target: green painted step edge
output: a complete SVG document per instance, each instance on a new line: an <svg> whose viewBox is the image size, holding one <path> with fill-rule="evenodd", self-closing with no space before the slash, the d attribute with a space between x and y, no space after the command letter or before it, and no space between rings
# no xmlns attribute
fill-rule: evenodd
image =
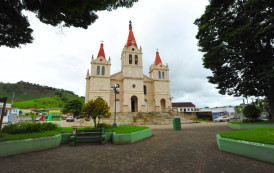
<svg viewBox="0 0 274 173"><path fill-rule="evenodd" d="M113 144L122 144L133 143L135 142L143 139L152 136L152 131L149 127L149 129L147 129L131 133L127 133L119 134L113 133Z"/></svg>
<svg viewBox="0 0 274 173"><path fill-rule="evenodd" d="M269 128L273 127L274 129L274 124L238 124L228 123L228 126L233 129L247 129L262 128L266 128L271 127Z"/></svg>
<svg viewBox="0 0 274 173"><path fill-rule="evenodd" d="M221 137L218 133L216 136L219 149L222 151L228 152L239 155L267 162L274 163L274 145L247 141L234 139Z"/></svg>

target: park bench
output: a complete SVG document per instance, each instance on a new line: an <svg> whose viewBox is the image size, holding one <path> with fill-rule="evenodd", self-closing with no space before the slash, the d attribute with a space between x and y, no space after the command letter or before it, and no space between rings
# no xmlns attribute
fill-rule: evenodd
<svg viewBox="0 0 274 173"><path fill-rule="evenodd" d="M102 129L84 130L77 130L77 128L73 128L73 135L71 136L72 142L69 144L74 146L76 143L83 142L102 142L100 143L105 144L106 140L105 132L105 128L103 127Z"/></svg>

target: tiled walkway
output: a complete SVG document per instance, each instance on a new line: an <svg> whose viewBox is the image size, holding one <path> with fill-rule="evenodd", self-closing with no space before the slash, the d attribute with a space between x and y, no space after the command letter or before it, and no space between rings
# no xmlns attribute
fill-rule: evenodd
<svg viewBox="0 0 274 173"><path fill-rule="evenodd" d="M67 172L99 172L97 173L123 172L127 173L134 172L146 172L157 173L161 172L180 173L198 173L202 172L209 173L248 173L259 172L266 173L274 172L274 165L267 163L235 155L218 150L216 139L216 133L231 130L224 124L222 125L184 128L180 131L175 131L171 128L163 129L153 129L153 136L149 138L133 144L123 145L114 145L110 143L105 145L95 144L82 144L72 147L65 145L52 149L12 156L0 158L0 172L16 172L20 173L25 172L48 172L52 173Z"/></svg>

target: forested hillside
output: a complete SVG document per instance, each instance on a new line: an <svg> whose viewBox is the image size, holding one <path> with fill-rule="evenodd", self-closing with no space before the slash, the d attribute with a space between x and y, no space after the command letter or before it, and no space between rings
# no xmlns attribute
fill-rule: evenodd
<svg viewBox="0 0 274 173"><path fill-rule="evenodd" d="M28 83L30 82L19 81L21 82L13 83L4 83L0 82L0 98L3 97L8 97L8 103L11 103L13 93L15 93L14 98L14 106L18 106L20 108L26 108L30 107L41 108L41 107L46 108L50 107L51 108L62 108L67 101L74 99L78 99L84 102L84 97L80 97L75 94L71 91L68 91L63 89L59 89L47 86L42 86L38 84Z"/></svg>

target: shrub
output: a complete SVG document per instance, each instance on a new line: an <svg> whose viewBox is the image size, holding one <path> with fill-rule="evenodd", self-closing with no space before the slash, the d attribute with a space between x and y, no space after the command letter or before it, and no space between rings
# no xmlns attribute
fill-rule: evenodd
<svg viewBox="0 0 274 173"><path fill-rule="evenodd" d="M6 125L2 128L2 132L12 134L30 133L36 132L40 132L44 131L53 130L57 128L57 124L53 123L47 123L33 122L23 121L21 122L15 123L11 123Z"/></svg>
<svg viewBox="0 0 274 173"><path fill-rule="evenodd" d="M100 128L105 127L107 130L107 128L111 128L112 126L112 125L105 123L99 123L97 126L97 128Z"/></svg>
<svg viewBox="0 0 274 173"><path fill-rule="evenodd" d="M263 122L263 120L257 119L253 119L247 118L249 119L243 119L242 122Z"/></svg>
<svg viewBox="0 0 274 173"><path fill-rule="evenodd" d="M260 111L258 109L255 105L247 105L243 110L243 115L247 118L253 119L257 119L260 115Z"/></svg>

